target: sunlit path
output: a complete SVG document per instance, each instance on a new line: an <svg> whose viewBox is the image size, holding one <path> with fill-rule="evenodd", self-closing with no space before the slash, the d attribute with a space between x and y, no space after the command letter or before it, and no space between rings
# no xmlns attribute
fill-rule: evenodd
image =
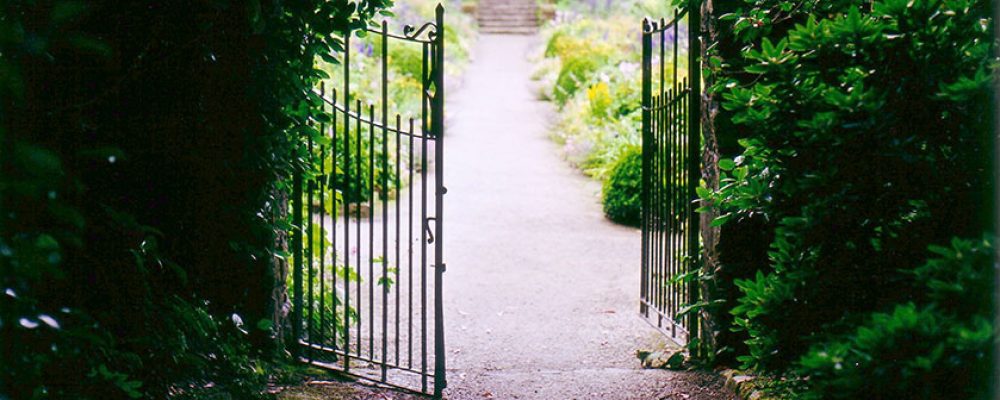
<svg viewBox="0 0 1000 400"><path fill-rule="evenodd" d="M601 213L597 185L559 159L556 147L547 137L548 103L536 101L529 87L531 68L525 56L531 47L532 36L481 36L473 64L465 75L463 86L448 99L448 127L446 147L447 225L445 258L448 264L445 290L449 388L447 398L557 399L588 398L613 399L681 398L718 399L717 381L699 374L640 369L634 352L656 332L637 317L640 231L609 223Z"/></svg>

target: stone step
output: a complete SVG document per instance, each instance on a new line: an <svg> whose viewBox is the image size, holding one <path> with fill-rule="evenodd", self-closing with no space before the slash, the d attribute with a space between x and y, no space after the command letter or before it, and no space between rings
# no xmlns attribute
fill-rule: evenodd
<svg viewBox="0 0 1000 400"><path fill-rule="evenodd" d="M523 30L538 30L538 24L520 24L518 25L480 25L479 30L484 32L491 31L495 31L508 29Z"/></svg>
<svg viewBox="0 0 1000 400"><path fill-rule="evenodd" d="M538 8L533 4L528 3L526 4L480 4L477 9L484 10L488 10L511 9L531 9Z"/></svg>
<svg viewBox="0 0 1000 400"><path fill-rule="evenodd" d="M482 16L492 16L515 15L536 15L536 9L512 10L506 9L504 10L479 10L477 15Z"/></svg>
<svg viewBox="0 0 1000 400"><path fill-rule="evenodd" d="M507 27L509 28L484 29L480 29L481 34L508 35L532 35L537 33L537 29L533 28L513 28Z"/></svg>
<svg viewBox="0 0 1000 400"><path fill-rule="evenodd" d="M509 34L528 35L536 33L539 22L537 16L537 7L535 1L531 0L480 0L477 11L477 19L481 32L487 34Z"/></svg>
<svg viewBox="0 0 1000 400"><path fill-rule="evenodd" d="M526 18L533 19L537 16L533 13L517 13L515 14L479 14L478 19L502 20L517 19L521 19Z"/></svg>
<svg viewBox="0 0 1000 400"><path fill-rule="evenodd" d="M527 16L523 17L515 17L501 18L489 17L479 18L478 20L481 24L486 23L500 23L498 24L506 23L529 22L537 22L537 18L533 16L528 17Z"/></svg>
<svg viewBox="0 0 1000 400"><path fill-rule="evenodd" d="M518 7L510 6L506 6L504 7L480 7L477 11L481 14L497 14L520 13L534 13L537 7L531 6Z"/></svg>
<svg viewBox="0 0 1000 400"><path fill-rule="evenodd" d="M488 7L507 6L529 6L534 7L537 5L533 2L529 1L483 1L479 3L479 7L484 8Z"/></svg>
<svg viewBox="0 0 1000 400"><path fill-rule="evenodd" d="M481 28L499 26L538 26L538 21L532 20L525 20L521 21L479 21L479 27Z"/></svg>

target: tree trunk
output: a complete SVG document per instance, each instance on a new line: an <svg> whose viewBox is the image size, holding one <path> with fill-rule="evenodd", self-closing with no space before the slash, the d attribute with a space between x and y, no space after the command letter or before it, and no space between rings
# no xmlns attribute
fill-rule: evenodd
<svg viewBox="0 0 1000 400"><path fill-rule="evenodd" d="M714 93L710 90L716 80L712 70L702 76L703 85L701 113L702 136L703 134L702 179L708 188L716 191L719 187L719 172L718 163L720 156L715 127L715 120L719 110L719 105ZM702 254L704 273L710 276L718 276L716 273L720 267L718 254L716 249L720 235L720 228L711 226L711 223L718 214L713 210L701 214L700 228L703 244ZM701 48L701 66L704 71L712 55L709 51L718 40L715 22L713 0L704 0L701 5L702 9L700 22L702 35ZM701 329L704 348L709 350L708 357L713 357L718 328L711 307L702 311L701 319L702 323ZM700 281L702 295L703 299L710 301L716 297L716 285L710 281Z"/></svg>

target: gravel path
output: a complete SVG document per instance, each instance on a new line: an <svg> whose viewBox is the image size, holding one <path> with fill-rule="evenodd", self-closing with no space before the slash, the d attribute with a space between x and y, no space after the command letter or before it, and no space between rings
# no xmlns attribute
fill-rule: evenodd
<svg viewBox="0 0 1000 400"><path fill-rule="evenodd" d="M479 40L474 62L465 74L463 87L449 96L446 150L446 251L445 298L449 385L447 399L726 399L719 380L711 374L640 369L634 352L658 335L636 315L639 281L640 231L610 223L602 216L597 185L559 159L556 145L548 139L546 124L551 106L535 99L529 87L531 67L526 60L532 37L482 35Z"/></svg>

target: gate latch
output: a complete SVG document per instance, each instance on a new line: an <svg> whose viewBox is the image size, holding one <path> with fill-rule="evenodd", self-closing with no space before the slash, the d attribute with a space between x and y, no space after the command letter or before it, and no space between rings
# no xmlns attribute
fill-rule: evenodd
<svg viewBox="0 0 1000 400"><path fill-rule="evenodd" d="M435 240L432 229L430 227L430 221L434 220L436 224L436 217L428 217L425 221L425 229L427 232L429 236L427 243L432 244Z"/></svg>

